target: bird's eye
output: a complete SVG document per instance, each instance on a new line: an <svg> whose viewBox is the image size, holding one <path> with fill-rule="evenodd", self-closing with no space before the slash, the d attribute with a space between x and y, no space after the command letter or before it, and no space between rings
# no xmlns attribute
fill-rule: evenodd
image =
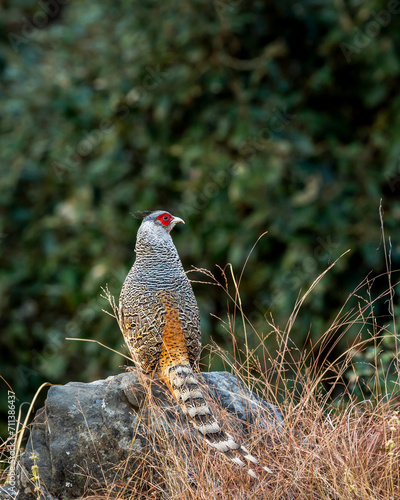
<svg viewBox="0 0 400 500"><path fill-rule="evenodd" d="M157 218L164 226L168 226L172 218L168 213L164 213L157 217Z"/></svg>

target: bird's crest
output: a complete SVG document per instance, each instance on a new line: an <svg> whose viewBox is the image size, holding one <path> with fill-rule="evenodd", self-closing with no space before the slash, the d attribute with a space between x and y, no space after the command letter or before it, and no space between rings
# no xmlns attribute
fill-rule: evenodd
<svg viewBox="0 0 400 500"><path fill-rule="evenodd" d="M148 216L149 215L155 211L134 211L136 212L131 213L133 212L129 213L135 218L138 219L142 219Z"/></svg>

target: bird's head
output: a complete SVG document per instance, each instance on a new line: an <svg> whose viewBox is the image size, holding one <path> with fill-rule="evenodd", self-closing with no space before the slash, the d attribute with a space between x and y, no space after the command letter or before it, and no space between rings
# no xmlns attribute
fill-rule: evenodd
<svg viewBox="0 0 400 500"><path fill-rule="evenodd" d="M156 211L144 212L139 212L134 216L138 218L143 218L142 226L145 226L149 231L153 231L159 233L169 233L177 223L185 223L181 218L175 217L168 212L161 210Z"/></svg>

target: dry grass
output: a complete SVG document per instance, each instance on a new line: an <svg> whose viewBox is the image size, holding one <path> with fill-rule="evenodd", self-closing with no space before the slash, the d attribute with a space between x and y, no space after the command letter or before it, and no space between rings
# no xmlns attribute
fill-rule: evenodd
<svg viewBox="0 0 400 500"><path fill-rule="evenodd" d="M400 408L398 398L398 383L383 373L380 358L383 342L391 341L393 358L390 370L398 376L399 353L397 349L396 323L394 313L383 326L381 318L374 317L374 304L388 300L393 312L394 283L392 270L388 269L388 291L373 299L371 293L371 280L367 279L349 296L329 328L309 350L298 349L291 338L291 332L301 306L329 269L315 280L310 288L297 302L286 326L282 330L274 324L272 318L266 319L269 333L261 335L250 323L241 308L240 281L229 267L223 271L223 279L220 283L209 271L199 270L206 275L207 282L222 288L229 298L233 307L224 324L233 341L233 357L215 346L210 346L214 355L219 355L238 378L268 401L279 406L286 423L281 432L269 431L265 425L265 411L255 413L248 433L241 435L241 426L219 408L214 409L221 421L229 421L229 430L238 440L243 442L259 460L273 470L273 475L256 469L260 480L253 480L242 470L189 434L183 433L179 424L172 436L162 425L166 413L149 391L148 396L151 417L148 432L152 439L149 448L152 452L141 458L138 468L134 474L124 474L125 463L118 465L119 480L85 498L121 499L126 498L192 499L330 499L358 499L400 499ZM372 347L376 353L369 365L371 371L368 398L360 396L366 389L358 381L354 357ZM349 347L334 361L330 360L333 347L348 335ZM243 345L238 345L235 334L236 316L240 318L245 341ZM258 338L258 346L252 348L246 341L250 338ZM273 353L268 350L272 337L278 347Z"/></svg>
<svg viewBox="0 0 400 500"><path fill-rule="evenodd" d="M199 441L182 434L179 425L174 435L164 434L159 424L165 416L165 408L161 408L149 392L148 399L154 428L148 429L153 438L153 454L144 459L136 475L126 478L126 482L112 485L94 498L232 499L339 499L400 499L400 407L394 391L382 382L379 354L384 339L392 338L394 346L394 320L379 328L373 314L375 302L394 298L391 289L373 300L362 299L362 290L370 297L370 280L365 280L349 297L329 328L319 339L312 352L297 349L290 338L290 333L299 310L307 294L299 299L292 316L282 332L270 321L269 336L274 335L278 346L277 353L273 358L264 345L265 338L259 338L260 345L257 354L247 346L233 345L237 356L230 356L216 346L211 346L214 355L219 355L238 377L267 400L279 406L285 418L285 425L281 432L272 432L265 428L265 413L261 410L253 416L253 422L248 434L240 434L240 426L222 410L214 408L221 421L230 421L229 430L238 440L242 440L258 459L273 470L272 476L258 469L259 481L253 480L242 470ZM345 374L354 370L354 356L373 344L376 351L376 365L369 381L371 389L368 399L360 399L361 388ZM353 344L335 361L328 361L328 354L333 345L356 327L360 333L353 340ZM233 284L234 294L229 294L227 275L221 285L209 272L205 272L209 281L223 288L242 317L249 335L252 328L241 311L237 284ZM235 340L234 324L232 312L226 322L227 329ZM357 297L357 307L345 309L353 298ZM138 493L139 483L147 485L144 494ZM258 359L270 359L268 370ZM394 351L392 369L396 370L397 356ZM363 332L367 328L369 337L363 340ZM241 355L246 361L238 363Z"/></svg>
<svg viewBox="0 0 400 500"><path fill-rule="evenodd" d="M393 346L393 362L390 366L391 371L397 374L399 356L395 332L396 324L394 315L382 326L382 318L374 318L374 306L382 301L389 301L393 312L394 285L391 280L394 273L388 270L388 290L372 299L372 279L366 279L351 293L327 330L309 350L297 349L290 335L303 303L331 267L333 263L298 300L284 330L275 326L272 319L266 320L270 330L262 335L250 323L242 310L239 292L241 275L237 281L231 267L221 270L223 278L220 283L209 271L196 269L205 275L205 282L221 287L233 306L223 324L232 339L234 356L229 355L214 345L210 347L213 354L221 357L229 370L269 402L276 404L284 415L285 425L281 432L269 431L265 425L265 411L254 414L250 431L244 435L228 414L215 407L221 421L230 421L228 431L246 445L259 460L273 470L273 475L258 470L259 481L253 480L242 470L199 441L182 434L178 426L173 436L162 433L157 423L165 417L164 411L150 395L148 399L154 424L158 431L151 445L154 454L143 461L136 477L129 477L124 485L115 486L95 498L242 499L373 499L400 499L400 408L397 396L398 383L384 379L379 355L384 341L391 340ZM375 352L374 361L369 364L371 370L368 399L359 396L366 390L358 382L354 357L372 346ZM333 348L348 337L351 344L335 361L330 360ZM239 317L245 341L241 346L237 343L235 315ZM137 492L138 478L148 486L142 497ZM277 350L271 354L266 345L271 345L271 336L275 339ZM258 348L250 347L247 341L258 337ZM357 376L349 377L352 372Z"/></svg>

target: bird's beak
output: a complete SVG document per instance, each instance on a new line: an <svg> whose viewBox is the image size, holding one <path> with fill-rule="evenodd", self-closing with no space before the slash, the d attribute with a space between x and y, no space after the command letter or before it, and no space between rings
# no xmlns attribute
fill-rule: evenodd
<svg viewBox="0 0 400 500"><path fill-rule="evenodd" d="M173 217L173 221L174 225L178 223L182 223L185 224L184 220L178 217Z"/></svg>

